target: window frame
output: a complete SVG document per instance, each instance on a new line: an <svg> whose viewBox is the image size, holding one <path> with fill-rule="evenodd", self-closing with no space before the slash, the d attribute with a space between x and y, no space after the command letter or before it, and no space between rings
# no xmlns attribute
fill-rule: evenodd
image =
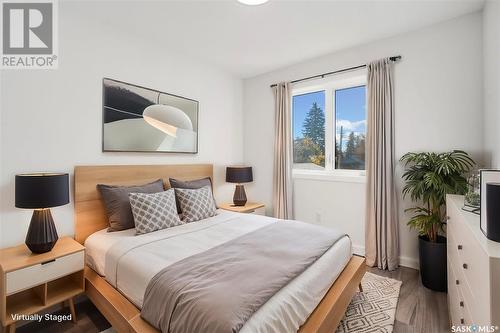
<svg viewBox="0 0 500 333"><path fill-rule="evenodd" d="M325 166L324 170L312 170L296 168L292 168L292 174L294 178L310 179L317 180L327 180L349 182L364 182L366 172L363 170L335 169L335 142L336 128L335 124L336 120L335 103L335 91L338 90L362 86L367 84L366 70L358 71L341 74L331 77L296 84L292 89L290 100L290 105L293 106L293 98L294 96L323 91L325 92ZM290 125L292 140L293 143L293 108ZM293 144L292 146L292 159L293 157Z"/></svg>

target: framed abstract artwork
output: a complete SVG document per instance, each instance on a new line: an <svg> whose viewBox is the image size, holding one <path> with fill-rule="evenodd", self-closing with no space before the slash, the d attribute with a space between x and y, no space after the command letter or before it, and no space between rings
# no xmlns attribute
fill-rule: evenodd
<svg viewBox="0 0 500 333"><path fill-rule="evenodd" d="M107 152L157 152L180 153L190 153L194 154L198 152L198 113L199 103L195 100L119 81L107 78L103 78L103 98L102 151Z"/></svg>

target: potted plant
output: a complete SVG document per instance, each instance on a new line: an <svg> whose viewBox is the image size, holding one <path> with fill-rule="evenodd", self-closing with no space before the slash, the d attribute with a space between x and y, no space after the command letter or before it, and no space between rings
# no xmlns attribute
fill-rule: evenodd
<svg viewBox="0 0 500 333"><path fill-rule="evenodd" d="M411 200L423 204L404 210L413 214L408 223L409 227L418 231L419 235L419 254L421 278L424 286L432 290L447 291L447 280L446 239L444 235L446 194L464 194L467 190L467 179L463 176L473 168L474 162L465 151L453 151L442 153L422 152L416 153L411 151L400 158L406 169L402 177L406 183L403 189L403 198L410 196Z"/></svg>

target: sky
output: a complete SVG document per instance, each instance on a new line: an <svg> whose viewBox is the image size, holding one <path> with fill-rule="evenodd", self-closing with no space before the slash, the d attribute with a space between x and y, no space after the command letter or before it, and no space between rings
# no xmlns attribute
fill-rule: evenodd
<svg viewBox="0 0 500 333"><path fill-rule="evenodd" d="M346 138L352 130L357 134L366 134L366 100L365 96L366 86L355 87L337 90L335 92L335 103L336 135L337 141L340 137L340 128L343 127L343 137ZM316 102L321 109L325 110L325 91L317 92L294 96L292 104L293 116L293 134L294 138L302 138L302 125L313 103Z"/></svg>

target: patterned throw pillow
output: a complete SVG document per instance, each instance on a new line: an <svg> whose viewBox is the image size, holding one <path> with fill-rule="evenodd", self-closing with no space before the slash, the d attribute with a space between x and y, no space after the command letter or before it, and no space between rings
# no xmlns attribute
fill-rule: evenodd
<svg viewBox="0 0 500 333"><path fill-rule="evenodd" d="M214 216L216 212L216 208L214 202L210 186L205 186L198 189L181 189L177 188L175 189L176 195L181 207L183 220L185 222L192 222Z"/></svg>
<svg viewBox="0 0 500 333"><path fill-rule="evenodd" d="M130 193L129 197L135 224L136 234L143 234L183 224L179 218L176 207L175 194L173 189L169 189L169 190L162 192L150 194L142 193Z"/></svg>

